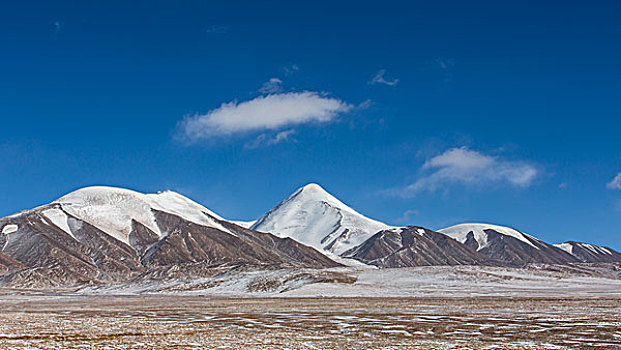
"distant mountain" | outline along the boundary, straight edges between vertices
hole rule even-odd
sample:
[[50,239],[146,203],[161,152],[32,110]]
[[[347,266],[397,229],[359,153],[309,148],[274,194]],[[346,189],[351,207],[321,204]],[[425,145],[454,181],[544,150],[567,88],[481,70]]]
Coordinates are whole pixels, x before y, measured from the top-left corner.
[[378,232],[362,244],[344,253],[343,256],[353,258],[368,264],[386,268],[443,265],[496,265],[474,249],[459,242],[445,235],[418,226],[411,226],[403,228],[395,228]]
[[355,211],[330,194],[317,184],[309,184],[296,191],[290,196],[272,209],[252,225],[251,229],[274,234],[280,237],[290,237],[297,241],[315,248],[321,250],[338,255],[363,243],[377,232],[392,228],[388,225],[368,218]]
[[49,204],[0,218],[0,286],[14,286],[34,288],[75,286],[87,284],[134,283],[141,280],[184,279],[209,276],[230,269],[254,269],[267,270],[279,268],[312,269],[342,266],[333,259],[345,264],[360,265],[366,264],[384,268],[442,265],[469,265],[524,266],[530,264],[621,263],[621,253],[610,248],[575,242],[550,245],[532,236],[511,228],[487,224],[463,224],[435,231],[416,226],[394,227],[368,218],[353,210],[316,184],[309,184],[301,188],[256,221],[239,222],[226,220],[203,206],[175,192],[167,191],[151,194],[144,194],[125,189],[108,187],[87,187],[68,194]]
[[553,245],[572,255],[582,262],[594,263],[607,262],[621,262],[621,253],[609,247],[603,247],[591,244],[572,241],[571,241]]
[[475,224],[462,224],[439,230],[437,231],[454,239],[475,250],[479,253],[491,259],[514,265],[522,265],[530,263],[565,264],[579,261],[576,257],[559,248],[541,241],[532,236],[511,228],[496,225],[473,223]]
[[270,234],[252,231],[226,221],[206,208],[176,193],[168,191],[155,194],[144,194],[124,189],[105,187],[89,187],[71,193],[50,204],[22,212],[0,219],[0,274],[5,271],[4,281],[27,281],[36,285],[37,281],[56,281],[62,284],[73,284],[123,281],[165,266],[180,266],[199,263],[209,266],[236,264],[260,266],[327,267],[339,266],[323,254],[290,239],[282,239]]

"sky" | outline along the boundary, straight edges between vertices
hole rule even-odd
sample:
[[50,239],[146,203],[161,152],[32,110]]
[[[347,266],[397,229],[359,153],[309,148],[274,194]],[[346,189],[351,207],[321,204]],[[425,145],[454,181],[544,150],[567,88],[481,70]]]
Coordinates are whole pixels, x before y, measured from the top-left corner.
[[174,189],[229,219],[256,219],[304,184],[315,182],[364,215],[395,225],[416,225],[437,229],[464,222],[486,222],[514,227],[551,243],[576,239],[621,249],[621,37],[620,4],[610,1],[429,1],[335,2],[85,1],[19,1],[0,4],[0,216],[44,204],[78,188],[94,185],[118,186],[145,192]]

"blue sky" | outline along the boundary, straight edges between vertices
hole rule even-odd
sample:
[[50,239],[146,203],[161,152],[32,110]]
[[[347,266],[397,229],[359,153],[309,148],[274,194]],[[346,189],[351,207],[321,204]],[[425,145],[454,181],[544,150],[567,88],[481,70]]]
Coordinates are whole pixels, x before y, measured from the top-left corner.
[[392,224],[414,224],[436,229],[466,221],[480,221],[512,226],[551,242],[574,239],[621,248],[621,98],[621,22],[617,19],[621,5],[608,1],[558,3],[553,1],[485,2],[317,2],[296,4],[290,2],[234,3],[197,1],[103,2],[23,2],[0,4],[0,117],[0,216],[45,203],[73,190],[88,185],[122,186],[145,192],[172,189],[199,201],[228,219],[255,219],[300,186],[315,181],[360,212]]

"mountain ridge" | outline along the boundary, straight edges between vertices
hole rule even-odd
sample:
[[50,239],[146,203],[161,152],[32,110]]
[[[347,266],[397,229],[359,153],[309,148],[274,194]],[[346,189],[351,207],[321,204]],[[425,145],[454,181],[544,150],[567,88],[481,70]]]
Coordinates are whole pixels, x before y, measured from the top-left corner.
[[469,265],[526,267],[534,264],[563,265],[586,263],[621,263],[621,254],[613,249],[573,241],[552,245],[510,227],[478,223],[460,224],[436,231],[418,226],[396,227],[368,218],[348,206],[317,184],[311,183],[300,188],[256,221],[228,221],[200,204],[178,193],[169,191],[147,194],[121,188],[100,186],[86,187],[67,194],[50,203],[0,218],[0,285],[25,285],[29,286],[118,283],[150,278],[198,277],[212,275],[215,268],[255,267],[261,269],[285,268],[322,269],[345,265],[387,268],[424,266]]

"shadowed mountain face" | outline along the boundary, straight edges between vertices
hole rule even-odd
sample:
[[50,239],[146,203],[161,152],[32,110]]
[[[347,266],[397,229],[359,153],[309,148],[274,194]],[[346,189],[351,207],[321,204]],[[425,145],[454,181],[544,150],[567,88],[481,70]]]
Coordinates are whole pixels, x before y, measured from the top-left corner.
[[473,249],[445,235],[421,227],[411,226],[410,227],[385,230],[377,233],[361,245],[345,252],[344,256],[356,259],[365,263],[385,268],[396,267],[445,265],[494,265],[483,255],[478,253]]
[[610,263],[621,262],[621,253],[609,247],[604,247],[586,243],[571,241],[553,245],[567,252],[577,258],[579,261],[589,263]]
[[510,228],[499,226],[483,224],[463,224],[444,229],[438,231],[452,238],[475,250],[482,255],[486,257],[509,265],[520,266],[531,263],[560,264],[579,262],[577,258],[559,248],[541,241],[531,236]]
[[[171,210],[159,209],[167,205],[153,205],[140,194],[124,190],[99,188],[95,191],[82,190],[89,193],[78,193],[80,200],[60,201],[0,219],[0,273],[5,284],[34,286],[45,285],[57,286],[100,282],[107,283],[125,281],[147,273],[153,268],[201,263],[206,266],[233,265],[321,268],[340,266],[322,254],[290,239],[282,239],[269,234],[246,229],[225,221],[192,203],[193,208],[186,210],[178,205]],[[120,201],[119,207],[127,206],[122,210],[118,211],[115,201]],[[176,204],[182,203],[176,194]],[[182,201],[192,202],[184,197]],[[87,202],[80,202],[87,197]]]

